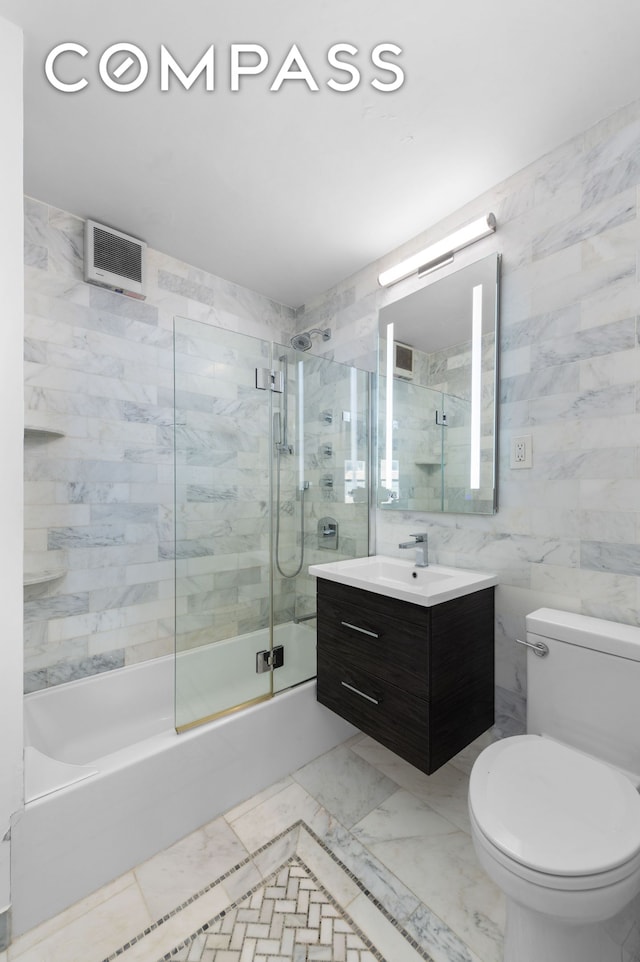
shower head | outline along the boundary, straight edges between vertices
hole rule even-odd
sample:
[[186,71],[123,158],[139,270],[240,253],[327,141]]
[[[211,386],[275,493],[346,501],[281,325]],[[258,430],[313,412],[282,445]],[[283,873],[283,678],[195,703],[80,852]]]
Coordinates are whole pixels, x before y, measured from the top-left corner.
[[309,350],[312,344],[311,336],[307,333],[302,333],[295,335],[289,340],[292,347],[299,351],[305,351]]
[[331,331],[329,328],[325,329],[319,329],[315,328],[306,332],[302,332],[293,336],[290,340],[290,343],[293,348],[300,351],[306,351],[310,349],[312,345],[312,334],[320,334],[325,342],[331,338]]

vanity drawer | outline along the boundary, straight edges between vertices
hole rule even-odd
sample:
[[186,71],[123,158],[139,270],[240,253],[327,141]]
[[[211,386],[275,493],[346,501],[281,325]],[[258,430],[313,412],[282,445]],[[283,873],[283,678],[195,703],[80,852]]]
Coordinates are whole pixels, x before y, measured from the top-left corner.
[[428,639],[430,621],[429,608],[371,592],[318,578],[317,585],[317,595],[319,606],[330,603],[338,609],[343,605],[356,606],[370,617],[381,622],[387,620],[399,622],[403,625],[412,625],[423,630]]
[[428,651],[424,631],[412,625],[403,625],[388,619],[382,620],[355,606],[345,605],[336,606],[328,602],[318,607],[318,639],[323,650],[334,659],[364,670],[384,681],[403,687],[417,695],[426,696],[428,685]]
[[[426,697],[428,686],[428,633],[426,625],[410,621],[399,621],[378,610],[373,612],[368,606],[348,603],[329,594],[318,598],[318,645],[332,658],[358,669],[362,669],[383,680],[404,688],[421,697]],[[351,592],[351,603],[363,596],[368,599],[370,593]]]
[[424,638],[411,634],[398,625],[380,624],[365,616],[357,609],[349,610],[342,607],[339,620],[318,615],[318,651],[322,650],[329,659],[358,670],[363,670],[383,682],[388,682],[403,688],[419,697],[426,698],[428,693],[428,650]]
[[318,651],[317,695],[318,701],[348,720],[362,731],[390,749],[423,771],[429,771],[429,707],[427,702],[369,673],[327,657],[325,651]]

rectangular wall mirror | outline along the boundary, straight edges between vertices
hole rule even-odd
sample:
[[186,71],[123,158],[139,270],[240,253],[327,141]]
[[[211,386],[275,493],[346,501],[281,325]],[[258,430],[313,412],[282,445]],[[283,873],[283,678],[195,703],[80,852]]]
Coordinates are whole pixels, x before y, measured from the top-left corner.
[[379,313],[377,419],[377,505],[383,510],[492,514],[497,508],[496,474],[497,372],[498,318],[500,255],[495,253],[430,284],[382,309]]

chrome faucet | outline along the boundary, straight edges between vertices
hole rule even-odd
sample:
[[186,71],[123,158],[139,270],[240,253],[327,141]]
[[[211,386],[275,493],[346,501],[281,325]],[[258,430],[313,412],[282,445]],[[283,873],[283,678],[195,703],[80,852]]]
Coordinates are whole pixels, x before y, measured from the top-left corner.
[[412,534],[411,536],[416,541],[400,543],[398,548],[416,548],[416,558],[415,563],[417,567],[424,567],[428,566],[428,532]]

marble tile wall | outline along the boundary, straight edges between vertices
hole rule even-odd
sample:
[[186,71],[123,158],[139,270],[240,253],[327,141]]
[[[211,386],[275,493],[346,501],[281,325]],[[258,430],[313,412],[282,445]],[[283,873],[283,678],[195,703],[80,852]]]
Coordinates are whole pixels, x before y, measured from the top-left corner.
[[[416,290],[420,283],[413,277],[384,292],[377,285],[377,272],[485,212],[496,213],[498,232],[456,256],[460,267],[496,250],[502,253],[499,419],[498,512],[492,517],[377,512],[377,551],[398,555],[397,544],[413,529],[430,530],[431,557],[437,561],[497,572],[497,680],[501,728],[514,731],[522,725],[526,682],[525,654],[513,641],[523,633],[525,613],[543,605],[633,624],[640,623],[640,351],[638,324],[640,297],[637,271],[640,225],[638,217],[640,129],[640,102],[633,103],[503,182],[417,238],[332,289],[305,308],[304,324],[333,327],[332,357],[375,369],[378,308]],[[513,471],[509,466],[510,439],[524,434],[533,436],[533,468]]]
[[[286,341],[295,328],[293,310],[150,249],[148,253],[149,296],[142,302],[82,282],[83,220],[29,198],[25,202],[26,317],[25,322],[26,425],[63,431],[62,438],[29,432],[25,442],[25,567],[32,579],[48,571],[61,577],[25,587],[25,687],[28,691],[170,652],[173,648],[173,323],[175,314],[268,340]],[[197,518],[181,519],[194,533]]]

